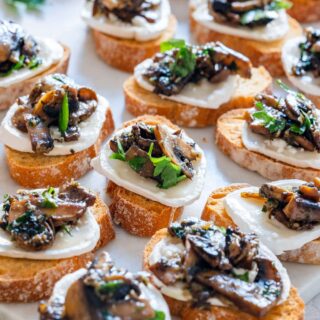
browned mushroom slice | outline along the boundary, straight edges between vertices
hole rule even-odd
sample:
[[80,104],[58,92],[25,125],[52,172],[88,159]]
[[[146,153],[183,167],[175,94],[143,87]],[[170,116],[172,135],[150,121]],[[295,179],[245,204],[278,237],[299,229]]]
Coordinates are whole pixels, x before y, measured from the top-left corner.
[[40,118],[31,116],[32,115],[27,114],[26,117],[26,123],[28,134],[30,138],[33,151],[38,154],[42,154],[50,152],[53,148],[54,147],[54,143],[49,130],[48,126],[43,122],[42,122]]
[[78,90],[78,94],[79,100],[84,102],[92,100],[97,101],[98,101],[98,99],[97,95],[95,91],[89,88],[85,87],[82,87]]
[[292,197],[290,201],[287,205],[283,210],[283,211],[287,217],[291,220],[298,222],[300,221],[305,222],[320,222],[320,203],[318,202],[311,201],[298,196],[294,197]]
[[303,198],[306,198],[315,202],[319,202],[320,198],[320,194],[318,189],[316,186],[312,185],[310,185],[304,184],[299,187],[299,191],[301,192]]
[[83,202],[82,203],[68,202],[57,202],[58,207],[56,208],[43,208],[41,209],[46,215],[47,216],[51,218],[55,227],[57,227],[61,226],[65,224],[75,224],[85,213],[87,209],[87,205]]
[[28,132],[25,118],[26,114],[31,112],[30,108],[29,108],[26,106],[20,106],[14,114],[11,119],[13,126],[17,128],[19,130],[26,133]]
[[69,124],[72,125],[76,125],[84,121],[90,117],[95,111],[97,107],[97,105],[96,101],[92,100],[90,101],[85,103],[83,102],[79,102],[77,111],[70,113],[69,120]]
[[197,274],[196,279],[201,283],[213,289],[217,293],[233,302],[239,309],[257,317],[262,317],[277,303],[281,290],[281,283],[272,280],[250,283],[222,274],[218,274],[213,271],[211,272],[204,272]]
[[266,183],[267,184],[263,184],[260,188],[259,193],[261,196],[262,197],[268,199],[272,199],[277,200],[281,202],[288,202],[291,197],[293,196],[293,192],[281,187]]
[[207,238],[195,235],[187,235],[187,240],[191,245],[192,249],[204,260],[213,268],[224,271],[233,269],[229,259],[225,255],[225,236],[220,232],[215,232],[213,236],[208,239]]
[[251,78],[251,68],[252,66],[250,60],[245,56],[225,46],[221,43],[217,42],[214,47],[214,59],[216,63],[222,62],[225,66],[229,66],[236,65],[237,67],[237,71],[241,77],[247,78]]
[[180,167],[182,171],[187,177],[191,179],[194,175],[194,169],[191,161],[199,159],[201,156],[201,154],[195,151],[194,147],[187,143],[180,137],[172,133],[172,132],[167,126],[163,125],[157,125],[154,129],[154,133],[157,140],[164,154],[171,159],[171,161]]
[[250,1],[245,1],[243,2],[239,1],[235,1],[231,3],[231,8],[233,11],[240,12],[246,12],[257,8],[261,8],[263,5],[262,1],[260,0],[252,0]]

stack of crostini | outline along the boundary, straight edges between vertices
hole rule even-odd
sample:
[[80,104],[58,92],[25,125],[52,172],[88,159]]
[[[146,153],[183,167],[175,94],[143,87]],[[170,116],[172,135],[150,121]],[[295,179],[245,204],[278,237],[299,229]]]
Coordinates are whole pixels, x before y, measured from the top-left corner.
[[320,29],[320,1],[277,0],[88,0],[81,3],[73,0],[65,4],[38,4],[43,16],[34,15],[22,5],[18,6],[25,18],[18,22],[4,3],[0,6],[0,58],[0,319],[83,320],[202,320],[302,320],[305,316],[305,303],[320,293],[316,282],[320,277],[319,265],[320,213]]

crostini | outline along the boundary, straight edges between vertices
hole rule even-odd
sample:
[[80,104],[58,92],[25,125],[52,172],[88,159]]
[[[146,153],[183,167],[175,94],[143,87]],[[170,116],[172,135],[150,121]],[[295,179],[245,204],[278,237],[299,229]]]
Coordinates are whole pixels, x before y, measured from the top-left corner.
[[8,111],[0,126],[0,140],[5,146],[5,152],[11,177],[22,186],[31,188],[51,186],[59,186],[72,178],[77,179],[82,176],[91,169],[90,162],[97,154],[101,144],[104,140],[114,129],[114,123],[108,101],[90,88],[76,84],[73,80],[62,74],[53,74],[42,78],[32,89],[29,95],[18,98]]
[[294,179],[288,180],[281,180],[263,184],[260,188],[243,184],[235,184],[225,187],[213,191],[208,200],[202,214],[202,219],[212,221],[217,225],[225,227],[228,226],[238,226],[243,232],[255,232],[259,238],[272,252],[278,256],[280,260],[308,264],[320,264],[320,258],[318,253],[320,248],[319,233],[320,228],[318,211],[320,207],[319,196],[320,182],[319,178],[315,178],[313,182],[308,183],[304,181]]
[[268,90],[271,85],[271,77],[264,67],[253,68],[248,58],[226,47],[221,43],[211,43],[201,46],[194,46],[186,44],[184,40],[174,39],[161,44],[161,53],[156,54],[153,58],[145,60],[135,68],[134,75],[125,81],[124,86],[125,102],[127,110],[135,116],[146,114],[155,114],[164,116],[178,125],[189,127],[201,127],[213,125],[221,114],[237,107],[250,107],[255,95],[261,91]]
[[0,253],[1,274],[0,279],[0,302],[30,302],[46,298],[50,295],[56,281],[66,274],[84,267],[92,259],[94,251],[108,243],[115,236],[110,215],[107,207],[101,199],[75,182],[70,182],[59,188],[50,187],[46,189],[20,190],[14,195],[6,196],[1,208],[0,225],[0,236],[1,240]]
[[144,116],[125,123],[122,129],[118,130],[102,150],[99,157],[92,161],[93,168],[109,179],[107,191],[112,200],[110,209],[114,222],[132,234],[140,236],[151,236],[159,229],[167,227],[170,222],[180,217],[184,206],[190,204],[199,198],[203,187],[206,168],[206,160],[203,152],[197,144],[182,130],[163,117],[157,116]]
[[140,272],[133,274],[124,269],[116,267],[106,252],[102,252],[86,269],[81,269],[62,278],[56,285],[50,298],[47,302],[40,303],[39,310],[41,320],[61,320],[66,319],[70,320],[119,319],[144,320],[171,320],[168,307],[164,299],[158,290],[152,285],[149,274],[145,272]]
[[179,223],[173,223],[168,228],[158,231],[147,245],[144,254],[144,268],[152,274],[153,282],[159,289],[168,303],[172,315],[180,317],[184,320],[214,319],[219,320],[254,320],[258,319],[271,320],[299,320],[304,318],[304,304],[297,291],[291,284],[286,270],[274,254],[252,233],[243,233],[231,227],[224,228],[217,226],[212,222],[193,219],[187,219]]
[[292,6],[288,11],[289,15],[291,16],[300,22],[305,23],[315,22],[319,22],[320,20],[320,1],[318,0],[291,0],[289,1],[293,4]]
[[[320,29],[315,29],[310,27],[305,30],[305,36],[294,38],[285,43],[282,50],[282,62],[287,76],[291,83],[305,94],[320,108]],[[320,1],[319,3],[319,9],[320,7]]]
[[169,0],[118,0],[114,1],[110,0],[88,0],[86,3],[82,13],[82,17],[92,30],[96,51],[102,60],[113,67],[128,72],[132,72],[135,66],[142,61],[150,57],[159,51],[160,43],[173,37],[176,29],[176,18],[172,15]]
[[66,73],[68,66],[70,56],[70,52],[69,48],[50,38],[35,37],[30,35],[19,25],[14,22],[0,19],[0,110],[5,109],[10,107],[18,97],[28,94],[39,79],[47,74],[56,73]]
[[255,103],[251,109],[240,109],[227,112],[218,119],[216,130],[216,143],[219,149],[241,166],[272,180],[291,179],[298,179],[309,181],[320,174],[319,154],[320,146],[320,121],[318,112],[314,104],[302,94],[292,90],[282,83],[278,82],[287,93],[285,98],[264,94],[257,95]]
[[298,22],[286,14],[285,9],[291,6],[287,0],[269,0],[265,1],[257,0],[252,1],[250,0],[240,1],[228,0],[224,1],[218,0],[190,0],[190,28],[197,41],[202,44],[211,41],[220,41],[231,48],[240,52],[249,57],[255,67],[263,65],[274,77],[279,77],[285,75],[281,60],[281,50],[284,43],[290,39],[298,37],[302,35],[302,29]]

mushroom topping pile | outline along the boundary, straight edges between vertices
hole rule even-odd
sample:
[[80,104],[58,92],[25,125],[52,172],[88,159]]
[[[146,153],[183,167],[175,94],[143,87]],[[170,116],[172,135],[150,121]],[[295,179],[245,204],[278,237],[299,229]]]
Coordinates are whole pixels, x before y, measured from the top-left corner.
[[284,0],[208,0],[209,12],[218,23],[227,23],[235,25],[245,26],[251,28],[259,26],[264,26],[279,17],[278,10],[289,9],[291,6],[291,2]]
[[135,17],[140,17],[144,19],[149,23],[155,23],[158,17],[158,11],[161,0],[94,0],[92,16],[96,17],[97,16],[103,15],[110,19],[113,15],[123,22],[131,23]]
[[6,197],[2,207],[3,212],[0,218],[0,227],[11,235],[12,239],[20,247],[27,250],[35,251],[44,250],[52,246],[55,239],[55,235],[60,229],[69,233],[69,227],[77,224],[78,220],[84,215],[88,207],[92,206],[95,202],[95,196],[75,182],[71,182],[62,186],[58,191],[51,187],[45,190],[39,191],[20,191],[15,195]]
[[165,320],[165,313],[158,310],[154,310],[146,296],[145,297],[140,287],[149,284],[149,275],[145,273],[132,274],[126,270],[115,267],[108,254],[104,253],[93,261],[86,274],[72,285],[69,289],[64,304],[61,298],[57,297],[47,304],[43,303],[40,306],[41,320],[54,320],[66,319],[70,320],[83,319],[106,319],[115,320],[119,319],[134,320]]
[[39,48],[34,38],[29,35],[27,35],[21,26],[11,21],[0,20],[0,77],[4,77],[9,75],[13,72],[21,69],[26,67],[30,69],[34,69],[41,64],[41,60],[36,56],[39,52]]
[[279,83],[287,92],[286,98],[279,98],[272,95],[264,94],[257,95],[255,99],[255,110],[248,112],[247,117],[250,129],[257,134],[262,135],[271,140],[277,138],[282,139],[292,146],[297,148],[301,148],[307,151],[320,151],[320,132],[318,114],[315,105],[301,94],[290,89],[280,82]]
[[314,77],[320,77],[320,29],[315,29],[311,27],[306,29],[306,41],[299,44],[300,52],[300,58],[297,64],[292,67],[292,71],[293,75],[298,76],[302,76],[311,71]]
[[162,256],[158,262],[150,266],[152,273],[163,283],[168,286],[175,286],[179,281],[185,283],[192,296],[194,305],[205,307],[210,305],[210,298],[218,298],[227,305],[234,306],[257,317],[265,315],[278,301],[282,291],[282,283],[281,278],[273,262],[260,252],[259,242],[254,234],[244,234],[237,229],[216,227],[213,223],[192,218],[184,220],[180,223],[174,223],[168,228],[169,238],[176,242],[180,241],[185,250],[172,259]]
[[111,149],[114,153],[111,155],[111,159],[115,159],[127,162],[131,168],[143,177],[152,179],[158,182],[158,187],[165,189],[169,188],[186,179],[192,179],[195,173],[193,162],[201,159],[201,153],[195,150],[196,144],[184,138],[184,132],[181,130],[175,131],[163,124],[159,124],[152,126],[142,122],[138,122],[132,126],[129,130],[125,130],[111,139],[109,144]]
[[268,213],[270,220],[272,217],[290,229],[297,230],[307,230],[312,228],[320,223],[320,178],[315,178],[313,182],[303,184],[297,188],[292,188],[288,189],[270,184],[266,184],[262,185],[259,191],[259,195],[266,200],[263,209],[264,212]]
[[151,65],[143,73],[145,79],[153,85],[155,93],[169,96],[180,93],[185,86],[189,83],[197,83],[202,79],[206,79],[210,82],[214,83],[224,81],[230,74],[238,74],[242,77],[247,78],[251,78],[251,64],[248,58],[241,54],[230,49],[219,42],[214,42],[201,46],[195,46],[187,45],[184,40],[174,39],[161,44],[161,53],[156,54]]
[[[17,100],[18,108],[11,120],[13,125],[19,130],[28,134],[32,145],[32,149],[35,153],[42,154],[50,152],[54,147],[54,141],[64,142],[74,141],[78,140],[80,136],[79,124],[89,118],[95,111],[98,105],[98,98],[96,92],[89,88],[77,85],[73,80],[66,76],[61,74],[53,74],[45,77],[34,86],[29,96],[22,97]],[[60,129],[55,133],[55,128]]]

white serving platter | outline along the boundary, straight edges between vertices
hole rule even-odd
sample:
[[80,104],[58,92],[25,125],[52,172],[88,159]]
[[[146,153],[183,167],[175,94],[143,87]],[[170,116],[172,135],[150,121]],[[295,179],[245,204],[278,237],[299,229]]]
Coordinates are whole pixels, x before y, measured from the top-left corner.
[[[82,0],[49,0],[40,12],[33,13],[17,12],[7,9],[1,0],[0,3],[0,18],[9,18],[20,23],[35,35],[53,37],[70,46],[72,53],[69,74],[79,83],[88,85],[96,89],[98,93],[106,97],[110,102],[117,128],[123,121],[133,118],[125,111],[122,90],[122,83],[127,78],[128,74],[115,70],[101,62],[96,55],[90,33],[80,18]],[[208,168],[204,190],[200,199],[195,203],[185,208],[184,216],[199,216],[211,191],[218,187],[238,182],[246,182],[256,186],[264,182],[263,178],[256,174],[241,168],[221,153],[215,146],[213,128],[205,129],[187,129],[188,134],[203,148],[207,156]],[[320,292],[320,267],[294,264],[287,263],[287,267],[293,284],[298,287],[300,293],[307,305],[307,320],[315,320],[320,318],[320,296],[316,297]],[[148,240],[139,238],[129,235],[119,228],[116,228],[116,239],[105,248],[112,256],[118,265],[134,271],[141,269],[143,249]],[[37,310],[37,304],[0,304],[0,320],[33,320],[38,319]],[[187,0],[172,0],[173,9],[179,21],[177,37],[188,39],[187,8]],[[3,146],[0,145],[0,198],[6,193],[14,193],[19,186],[13,182],[7,171],[3,150]],[[102,195],[108,204],[109,199],[105,195],[106,180],[96,172],[91,172],[81,179],[81,183]],[[5,112],[0,112],[0,121],[4,116]]]

